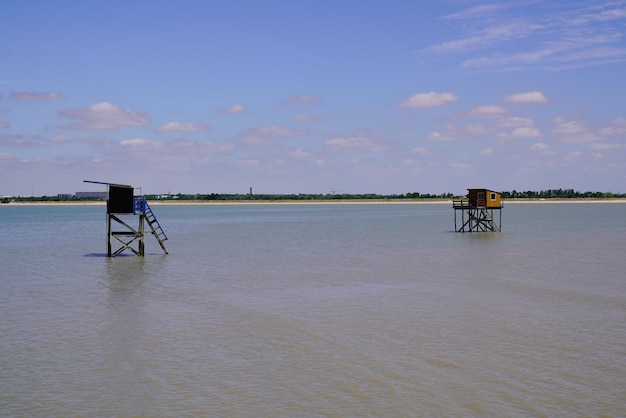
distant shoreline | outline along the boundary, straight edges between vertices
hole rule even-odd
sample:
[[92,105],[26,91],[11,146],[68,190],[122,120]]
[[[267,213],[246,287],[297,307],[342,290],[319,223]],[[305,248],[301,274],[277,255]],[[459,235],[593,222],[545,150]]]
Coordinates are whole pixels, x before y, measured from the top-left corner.
[[[398,199],[362,199],[356,200],[342,199],[340,200],[256,200],[252,201],[238,200],[224,200],[214,201],[202,200],[198,201],[190,200],[148,200],[150,205],[202,205],[206,206],[215,205],[363,205],[367,204],[418,205],[452,205],[452,200],[439,200],[435,199],[431,200],[426,199],[420,200]],[[509,199],[503,200],[504,206],[511,204],[535,204],[600,203],[626,203],[626,198],[593,199],[585,198],[557,198],[543,199],[523,198],[521,199]],[[105,206],[107,201],[43,201],[39,202],[13,202],[0,204],[0,207],[7,206]]]

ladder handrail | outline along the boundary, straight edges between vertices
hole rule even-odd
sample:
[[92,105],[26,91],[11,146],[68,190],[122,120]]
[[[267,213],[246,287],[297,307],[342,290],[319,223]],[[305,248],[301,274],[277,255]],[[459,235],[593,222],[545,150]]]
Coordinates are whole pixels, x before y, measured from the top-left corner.
[[[154,233],[157,229],[159,230],[161,235],[164,237],[163,241],[167,240],[167,237],[164,231],[150,207],[146,200],[144,199],[145,210],[144,214],[145,212],[146,217],[148,217],[152,216],[153,221],[149,221],[149,223]],[[151,225],[155,222],[158,228],[155,228]],[[158,237],[158,233],[156,236]]]
[[168,253],[164,245],[164,241],[168,240],[168,238],[159,222],[150,207],[146,199],[141,195],[134,197],[134,205],[133,207],[135,215],[140,215],[144,216],[152,232],[161,247],[166,254]]

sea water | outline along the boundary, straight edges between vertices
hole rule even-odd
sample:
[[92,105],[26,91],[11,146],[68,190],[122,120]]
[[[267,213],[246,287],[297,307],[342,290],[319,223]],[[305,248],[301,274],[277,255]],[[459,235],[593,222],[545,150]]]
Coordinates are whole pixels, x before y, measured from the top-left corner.
[[0,416],[88,417],[158,417],[181,416],[265,417],[534,416],[626,416],[626,203],[507,204],[502,211],[502,233],[454,233],[454,213],[450,204],[224,205],[153,205],[153,210],[169,238],[166,256],[152,236],[146,237],[146,256],[106,257],[106,218],[104,206],[0,206]]

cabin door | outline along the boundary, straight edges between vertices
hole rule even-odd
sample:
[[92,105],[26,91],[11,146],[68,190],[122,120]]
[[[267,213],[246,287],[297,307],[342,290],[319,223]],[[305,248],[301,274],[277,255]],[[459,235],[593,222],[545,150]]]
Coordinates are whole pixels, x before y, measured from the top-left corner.
[[477,206],[486,206],[485,197],[485,192],[477,192]]

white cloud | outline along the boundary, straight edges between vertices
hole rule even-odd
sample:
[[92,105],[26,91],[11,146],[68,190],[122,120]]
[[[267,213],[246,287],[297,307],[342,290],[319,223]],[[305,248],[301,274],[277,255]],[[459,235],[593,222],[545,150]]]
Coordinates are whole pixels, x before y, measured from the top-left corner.
[[64,135],[60,135],[52,139],[59,142],[68,143],[76,143],[87,144],[95,146],[103,146],[110,145],[113,141],[112,139],[105,137],[97,137],[93,136],[85,137],[76,137],[68,138]]
[[313,153],[309,151],[306,151],[301,149],[297,149],[297,150],[290,152],[290,155],[294,157],[301,158],[309,157],[313,155]]
[[544,143],[540,142],[536,143],[535,143],[530,146],[529,149],[535,151],[545,151],[549,149],[550,149],[550,147]]
[[456,95],[449,93],[427,92],[429,93],[420,93],[412,96],[404,101],[399,103],[399,107],[421,109],[431,108],[446,105],[454,102],[459,99]]
[[192,122],[188,122],[170,121],[170,122],[160,125],[154,131],[158,133],[179,131],[184,132],[193,132],[210,130],[210,127],[199,123]]
[[626,118],[616,118],[611,121],[612,124],[622,127],[626,127]]
[[465,172],[470,170],[473,169],[473,165],[468,163],[454,163],[449,166],[454,170],[458,172]]
[[223,108],[219,108],[218,107],[217,112],[221,114],[236,114],[243,113],[247,110],[245,106],[241,104],[236,104],[228,107]]
[[120,145],[125,147],[142,148],[161,148],[164,144],[160,141],[158,141],[141,138],[132,139],[124,140],[120,141]]
[[169,146],[174,153],[186,156],[190,159],[207,154],[217,154],[232,151],[235,147],[231,144],[219,144],[208,141],[195,141],[179,139],[172,142]]
[[560,135],[576,135],[587,132],[587,127],[575,121],[567,122],[558,124],[553,130],[553,133]]
[[235,148],[232,144],[218,144],[208,141],[204,142],[201,142],[198,144],[200,151],[212,154],[221,153],[231,151]]
[[161,141],[144,138],[134,138],[115,142],[105,151],[109,156],[113,156],[118,164],[132,166],[146,164],[150,167],[158,166],[165,170],[175,170],[181,172],[189,171],[198,165],[206,164],[212,156],[229,152],[234,148],[232,144],[218,144],[206,141],[197,141],[182,139],[171,141]]
[[449,125],[445,127],[443,131],[435,131],[425,136],[424,139],[429,141],[442,142],[446,142],[466,139],[470,139],[477,136],[484,136],[492,132],[491,128],[481,124],[474,123],[461,126]]
[[623,0],[606,2],[592,6],[585,2],[564,2],[560,4],[534,2],[532,15],[515,9],[526,6],[526,2],[511,2],[505,5],[484,4],[443,17],[452,27],[450,33],[457,33],[457,38],[423,49],[423,53],[456,54],[464,56],[477,50],[487,50],[483,55],[464,59],[460,66],[480,70],[522,70],[537,68],[549,71],[560,71],[569,69],[618,63],[626,61],[626,49],[622,45],[622,34],[619,30],[620,24],[626,20],[626,11]]
[[286,137],[303,135],[305,131],[286,128],[280,125],[268,125],[247,130],[240,134],[242,142],[247,143],[252,143],[267,142],[272,140],[277,137]]
[[505,97],[505,102],[521,104],[534,103],[547,103],[548,101],[547,97],[541,92],[537,91],[533,91],[529,92],[521,93],[510,95]]
[[98,131],[108,131],[117,130],[123,127],[130,126],[146,126],[150,121],[146,112],[136,112],[126,109],[122,109],[108,102],[100,102],[86,108],[74,108],[58,112],[58,115],[65,118],[78,120],[75,124],[70,125],[70,128]]
[[363,137],[336,137],[329,139],[325,142],[327,146],[336,151],[352,153],[359,153],[380,151],[388,149],[388,146],[378,141]]
[[589,7],[583,10],[583,13],[571,16],[570,17],[568,23],[572,25],[585,25],[591,22],[606,21],[618,19],[622,18],[626,18],[626,9],[622,7],[620,8],[624,3],[623,1],[617,1],[615,2],[608,2],[593,7]]
[[281,136],[294,135],[300,132],[299,131],[291,130],[279,125],[267,125],[269,126],[264,126],[254,129],[253,131],[259,134],[268,135],[277,135]]
[[417,146],[411,149],[412,154],[413,153],[421,155],[425,155],[428,153],[428,149],[424,147]]
[[152,160],[156,163],[160,164],[166,159],[171,157],[171,153],[167,149],[167,144],[163,142],[144,138],[134,138],[120,141],[107,150],[110,155],[114,155],[118,158],[129,159],[133,159],[137,162],[141,159],[148,159]]
[[325,119],[323,117],[319,117],[301,114],[298,114],[293,117],[293,120],[298,121],[320,121]]
[[481,156],[482,155],[486,155],[489,156],[494,155],[494,150],[491,148],[487,148],[480,151]]
[[626,128],[618,127],[607,127],[599,130],[599,133],[604,136],[615,136],[626,135]]
[[522,128],[517,128],[512,131],[511,135],[516,138],[535,138],[540,136],[540,133],[538,129],[533,127],[520,127]]
[[261,162],[259,160],[255,159],[239,159],[234,162],[239,166],[247,168],[256,168],[261,166]]
[[491,130],[487,127],[481,124],[467,124],[460,129],[460,132],[467,134],[471,136],[480,135],[484,135],[488,134]]
[[559,137],[559,141],[565,143],[581,143],[597,141],[601,139],[598,135],[591,131],[586,124],[576,121],[565,122],[559,123],[553,128],[551,132]]
[[3,146],[13,147],[20,148],[28,148],[39,147],[43,145],[42,143],[35,141],[26,139],[23,135],[15,134],[0,134],[0,145]]
[[579,159],[581,155],[581,152],[579,151],[573,151],[566,154],[565,159],[568,162],[572,162]]
[[434,131],[424,137],[425,140],[439,142],[445,142],[455,140],[451,136],[443,134],[442,133],[438,131]]
[[47,100],[57,100],[62,97],[60,93],[52,91],[53,92],[11,92],[9,96],[15,100],[21,100],[25,101],[30,100],[40,101]]
[[10,128],[10,123],[5,121],[0,121],[0,129],[6,129]]
[[550,146],[546,144],[541,142],[538,142],[533,144],[527,149],[534,151],[540,154],[548,156],[553,156],[557,154],[556,152],[552,150]]
[[512,69],[520,70],[538,64],[541,60],[549,57],[553,55],[554,51],[550,49],[543,49],[539,51],[522,52],[511,54],[500,54],[488,57],[480,57],[466,60],[461,65],[462,67],[467,68],[481,69],[482,68],[509,67]]
[[595,143],[590,145],[590,149],[593,150],[615,150],[619,149],[626,148],[626,144],[620,143]]
[[[461,67],[479,69],[484,68],[507,68],[513,70],[523,70],[536,67],[549,71],[558,71],[602,65],[626,61],[626,49],[611,47],[595,47],[590,39],[579,40],[550,44],[543,48],[533,51],[527,51],[509,54],[500,54],[487,57],[482,57],[466,60]],[[582,49],[571,52],[576,47]]]
[[299,96],[291,97],[282,102],[284,104],[292,104],[313,103],[317,103],[321,101],[321,99],[316,96],[306,95],[304,96]]
[[599,133],[604,136],[621,136],[626,135],[626,119],[622,118],[617,118],[611,121],[612,126],[606,127],[599,130]]
[[444,20],[461,20],[472,19],[496,15],[501,11],[508,7],[504,4],[484,4],[482,5],[474,6],[469,9],[465,10],[445,16],[440,19]]
[[531,127],[535,125],[535,123],[532,119],[521,117],[516,116],[507,117],[502,119],[498,121],[498,126],[508,128],[527,127]]
[[501,117],[507,114],[507,110],[499,106],[493,105],[485,105],[481,106],[477,106],[469,111],[469,115],[475,117],[484,117],[488,118],[495,117]]
[[520,21],[510,20],[496,25],[488,24],[481,29],[469,33],[464,37],[460,39],[449,41],[427,48],[426,51],[443,53],[448,52],[458,52],[479,49],[508,40],[523,38],[532,34],[538,27],[538,25],[532,25],[525,21]]

